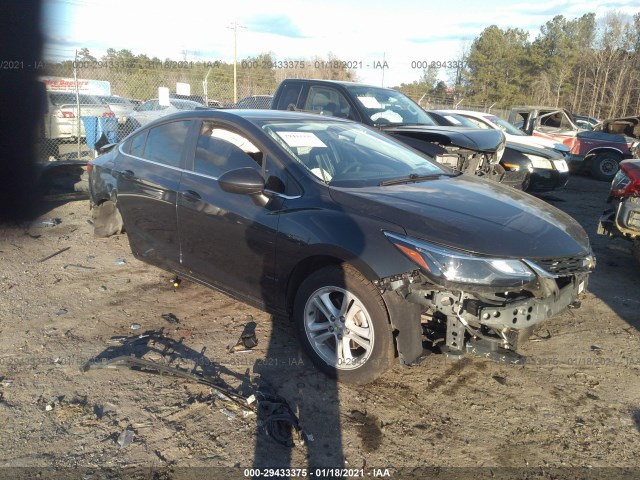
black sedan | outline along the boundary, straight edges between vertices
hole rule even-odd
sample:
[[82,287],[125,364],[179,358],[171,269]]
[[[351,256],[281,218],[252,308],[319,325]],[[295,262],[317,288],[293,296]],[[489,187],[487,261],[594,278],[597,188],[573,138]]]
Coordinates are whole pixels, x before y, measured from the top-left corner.
[[134,256],[273,313],[290,315],[305,351],[322,371],[347,383],[366,383],[381,375],[396,355],[403,364],[413,364],[423,353],[422,334],[431,335],[443,350],[461,356],[466,350],[508,353],[516,348],[518,333],[573,305],[585,287],[594,262],[586,233],[571,217],[526,193],[453,170],[373,129],[347,120],[293,112],[225,110],[202,110],[174,114],[149,123],[90,164],[90,188],[97,234],[107,235],[125,227]]

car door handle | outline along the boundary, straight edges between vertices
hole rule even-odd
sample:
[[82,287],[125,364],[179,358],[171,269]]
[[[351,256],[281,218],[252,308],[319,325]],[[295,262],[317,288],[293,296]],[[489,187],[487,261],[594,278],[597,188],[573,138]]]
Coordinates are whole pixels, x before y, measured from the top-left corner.
[[128,178],[136,176],[135,175],[135,173],[133,171],[129,170],[125,170],[121,172],[124,177],[128,177]]
[[196,192],[192,190],[186,190],[182,192],[181,191],[182,196],[186,199],[190,201],[197,201],[201,200],[201,195]]

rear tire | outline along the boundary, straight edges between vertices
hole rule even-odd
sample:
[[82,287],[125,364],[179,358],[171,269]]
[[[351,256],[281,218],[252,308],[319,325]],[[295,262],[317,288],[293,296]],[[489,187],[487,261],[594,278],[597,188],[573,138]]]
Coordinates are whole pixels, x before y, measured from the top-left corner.
[[620,155],[613,152],[604,152],[597,155],[592,161],[590,167],[591,175],[595,178],[602,181],[610,181],[613,179],[619,168],[619,164],[622,159]]
[[296,332],[303,349],[317,367],[330,377],[345,383],[360,385],[372,382],[377,378],[389,367],[394,355],[393,343],[388,313],[377,288],[359,272],[349,265],[333,265],[321,269],[308,276],[301,285],[295,297],[293,316]]

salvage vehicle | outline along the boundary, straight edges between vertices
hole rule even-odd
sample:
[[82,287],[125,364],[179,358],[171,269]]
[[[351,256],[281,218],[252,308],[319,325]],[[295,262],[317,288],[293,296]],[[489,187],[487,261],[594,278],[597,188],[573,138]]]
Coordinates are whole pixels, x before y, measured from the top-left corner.
[[569,148],[563,143],[528,134],[517,128],[514,125],[499,117],[490,113],[467,110],[438,110],[435,112],[446,117],[449,115],[457,115],[462,116],[468,119],[478,128],[487,128],[496,129],[502,131],[508,141],[529,146],[555,149],[560,154],[569,156]]
[[505,139],[501,132],[475,129],[465,129],[448,126],[439,126],[420,106],[400,92],[390,89],[343,81],[304,79],[285,79],[280,84],[274,96],[270,109],[277,110],[295,110],[342,118],[347,118],[380,129],[398,140],[435,158],[439,162],[459,171],[474,174],[495,181],[502,181],[505,171],[499,163],[505,149]]
[[640,159],[621,161],[619,170],[612,183],[607,202],[608,206],[603,213],[598,226],[598,234],[605,235],[613,238],[622,237],[632,242],[632,254],[636,261],[640,263]]
[[[492,115],[480,112],[456,111],[428,111],[434,119],[453,123],[458,122],[462,125],[468,124],[481,128],[501,129],[507,138],[505,152],[500,162],[506,171],[505,178],[517,172],[528,172],[521,189],[530,192],[537,192],[553,190],[563,188],[568,182],[570,172],[564,155],[568,156],[569,150],[566,146],[538,137],[527,135],[505,121]],[[506,179],[503,183],[510,184]]]
[[638,146],[640,138],[640,116],[630,116],[628,117],[621,117],[608,119],[595,126],[594,130],[612,134],[625,135],[623,136],[633,138],[632,149]]
[[305,113],[262,110],[200,110],[173,114],[149,123],[90,163],[90,193],[96,234],[104,236],[126,230],[134,257],[220,291],[273,314],[291,316],[304,351],[323,372],[343,382],[361,384],[373,381],[387,369],[396,355],[405,366],[419,361],[423,354],[423,336],[454,357],[467,351],[516,359],[518,334],[578,303],[578,296],[585,290],[594,259],[586,232],[570,216],[534,197],[501,184],[454,171],[377,130],[348,120]]
[[571,113],[566,110],[553,107],[520,106],[512,108],[508,120],[512,125],[522,121],[522,130],[527,133],[563,143],[570,148],[569,165],[571,169],[577,169],[589,171],[594,178],[604,181],[611,181],[617,172],[619,163],[624,159],[631,158],[631,151],[632,139],[620,135],[597,131],[582,130],[573,122]]

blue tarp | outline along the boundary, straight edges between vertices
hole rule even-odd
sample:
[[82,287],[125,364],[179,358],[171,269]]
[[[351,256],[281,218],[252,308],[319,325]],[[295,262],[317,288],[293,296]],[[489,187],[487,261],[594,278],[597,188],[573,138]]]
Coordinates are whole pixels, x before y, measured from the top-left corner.
[[97,150],[96,145],[104,134],[104,138],[101,143],[102,145],[112,143],[117,143],[118,139],[118,123],[116,118],[95,117],[83,116],[81,117],[85,129],[87,146],[93,150]]

